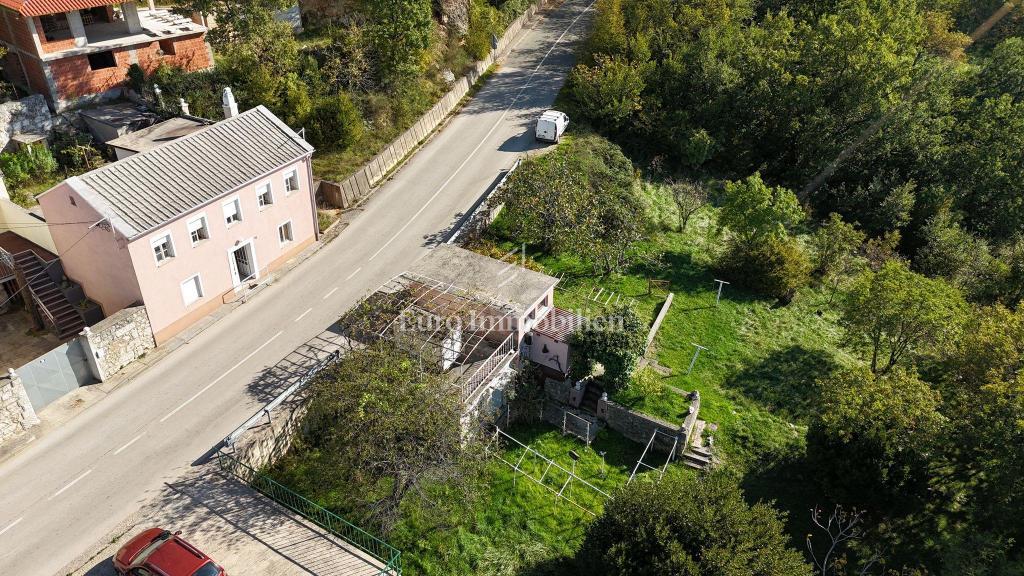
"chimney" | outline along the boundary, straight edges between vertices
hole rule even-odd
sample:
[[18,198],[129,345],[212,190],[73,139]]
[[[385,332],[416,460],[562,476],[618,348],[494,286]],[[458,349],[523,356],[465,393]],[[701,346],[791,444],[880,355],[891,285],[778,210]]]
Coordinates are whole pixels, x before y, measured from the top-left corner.
[[187,102],[183,98],[179,98],[179,104],[180,110],[183,115],[189,115],[190,113],[189,106]]
[[222,100],[223,109],[225,120],[236,116],[239,114],[237,102],[236,102],[230,87],[225,87],[223,91]]

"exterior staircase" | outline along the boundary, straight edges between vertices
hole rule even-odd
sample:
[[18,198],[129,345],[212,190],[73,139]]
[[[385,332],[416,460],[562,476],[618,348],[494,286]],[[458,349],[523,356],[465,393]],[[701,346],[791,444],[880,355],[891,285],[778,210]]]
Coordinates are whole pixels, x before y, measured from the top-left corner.
[[708,467],[712,464],[712,453],[705,447],[690,446],[683,454],[683,464],[687,466],[698,470],[702,470]]
[[45,270],[45,265],[39,257],[30,250],[13,255],[15,266],[21,273],[28,287],[35,305],[46,324],[53,329],[61,340],[66,340],[78,334],[86,325],[80,313],[68,300],[61,289]]

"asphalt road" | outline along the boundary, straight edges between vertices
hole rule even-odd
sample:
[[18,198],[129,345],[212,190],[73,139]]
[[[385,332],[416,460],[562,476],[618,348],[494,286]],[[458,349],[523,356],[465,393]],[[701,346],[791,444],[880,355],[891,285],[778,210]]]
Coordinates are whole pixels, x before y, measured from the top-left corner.
[[56,573],[156,495],[165,484],[182,477],[197,460],[268,399],[269,391],[256,385],[263,371],[324,329],[357,300],[425,254],[521,152],[534,147],[531,121],[552,103],[573,61],[574,43],[584,34],[590,0],[569,0],[535,23],[475,98],[365,205],[362,214],[333,242],[251,300],[109,396],[0,465],[0,575],[43,575]]

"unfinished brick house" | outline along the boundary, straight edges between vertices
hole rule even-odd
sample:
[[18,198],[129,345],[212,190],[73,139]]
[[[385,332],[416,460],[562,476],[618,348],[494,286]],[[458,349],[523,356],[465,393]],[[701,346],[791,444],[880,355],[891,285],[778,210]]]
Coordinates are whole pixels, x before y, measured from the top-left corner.
[[44,94],[53,109],[59,111],[84,102],[119,95],[129,66],[136,63],[149,73],[163,63],[193,71],[212,67],[212,55],[205,41],[206,28],[188,19],[154,7],[152,1],[144,10],[135,2],[113,3],[109,0],[0,0],[0,41],[9,51],[2,64],[7,79],[27,92]]

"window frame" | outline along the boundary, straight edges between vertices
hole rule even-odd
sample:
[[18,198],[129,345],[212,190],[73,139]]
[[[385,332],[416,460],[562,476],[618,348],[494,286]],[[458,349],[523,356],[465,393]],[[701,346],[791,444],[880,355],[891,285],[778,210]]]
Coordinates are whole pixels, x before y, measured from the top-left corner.
[[[293,221],[289,219],[278,226],[278,234],[279,246],[284,246],[293,242],[294,242],[294,227],[292,222]],[[282,239],[282,230],[287,226],[288,233],[288,239]]]
[[[285,197],[289,196],[293,193],[298,191],[301,187],[301,181],[299,178],[299,172],[298,168],[294,168],[283,173],[284,179]],[[295,188],[293,189],[290,188],[290,182],[294,176]]]
[[[176,251],[174,245],[173,237],[171,231],[167,231],[150,241],[151,249],[155,262],[158,267],[162,265],[176,257]],[[166,254],[162,259],[158,257],[156,250],[158,246],[164,243],[163,240],[166,240],[167,247]]]
[[[192,246],[194,247],[211,238],[210,234],[209,221],[205,212],[203,212],[188,220],[186,224],[186,231]],[[190,226],[197,221],[201,221],[203,226],[198,230],[204,230],[206,235],[205,238],[201,238],[198,240],[193,239],[192,236],[193,231]]]
[[[273,206],[276,202],[272,181],[268,179],[267,181],[260,183],[256,188],[257,205],[259,210],[261,211]],[[264,196],[269,196],[269,202],[264,202]],[[265,189],[265,193],[260,191]]]
[[[200,273],[196,273],[182,281],[179,286],[181,292],[182,300],[185,306],[188,307],[203,299],[205,296],[205,292]],[[191,301],[187,301],[185,294],[185,286],[192,282],[196,289],[196,298]]]
[[[244,217],[239,196],[235,196],[223,202],[222,203],[222,219],[225,223],[226,227],[229,228],[243,221]],[[224,209],[229,205],[233,205],[235,209],[235,220],[228,222]]]

